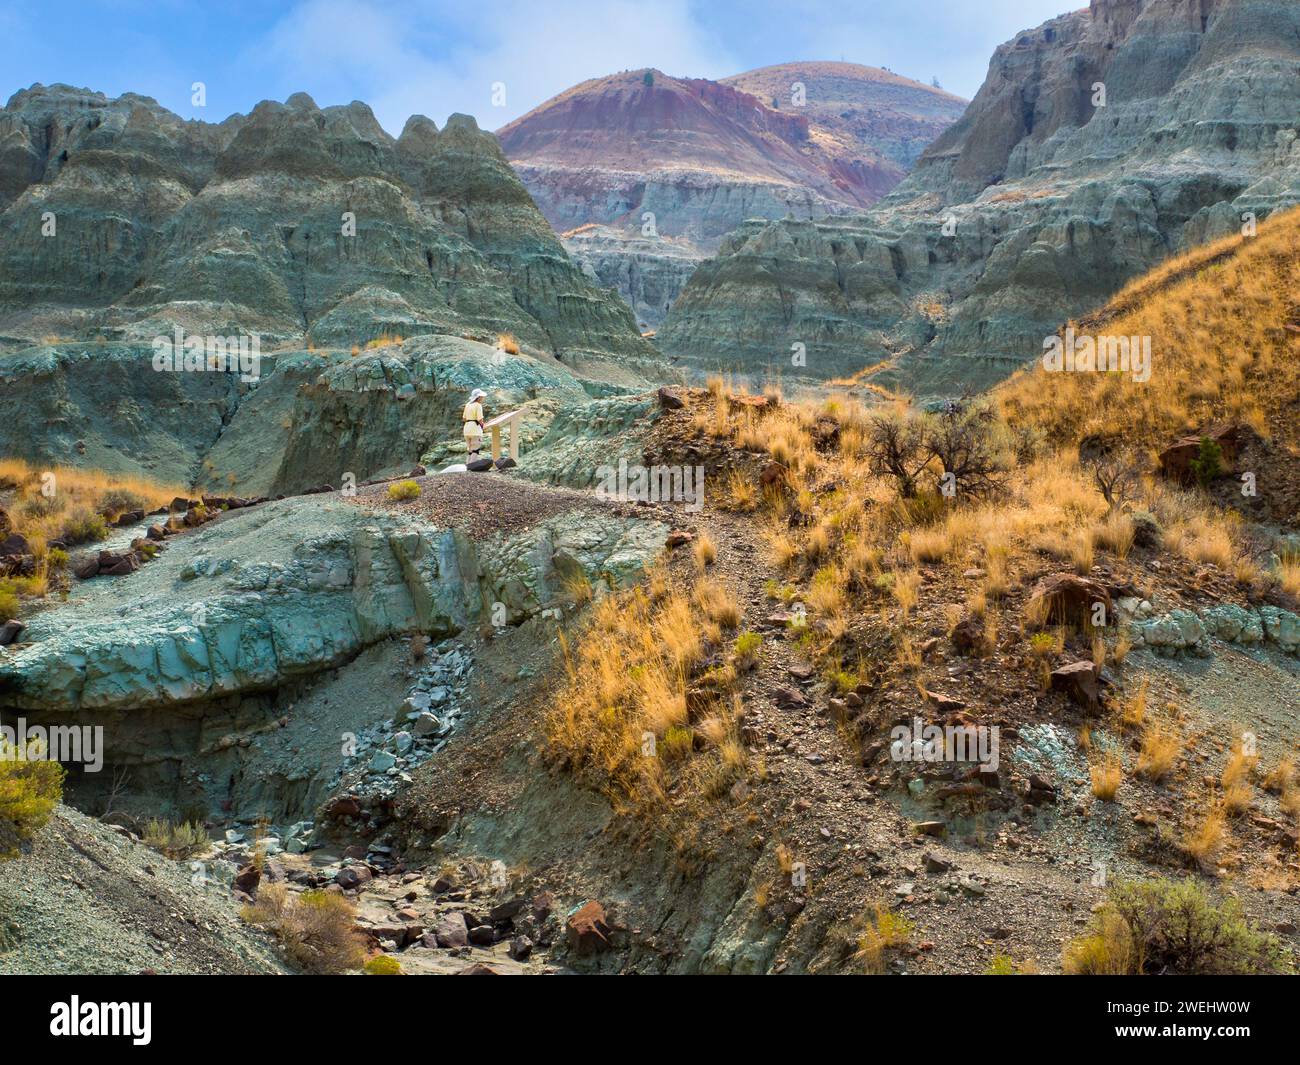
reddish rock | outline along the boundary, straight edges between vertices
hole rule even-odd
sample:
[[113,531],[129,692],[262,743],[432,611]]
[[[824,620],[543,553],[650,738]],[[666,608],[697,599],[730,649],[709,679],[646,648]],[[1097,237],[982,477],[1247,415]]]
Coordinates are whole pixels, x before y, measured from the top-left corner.
[[33,555],[11,554],[9,555],[0,555],[0,576],[7,577],[21,577],[32,576],[36,569],[36,561]]
[[668,410],[679,410],[685,408],[685,400],[674,390],[667,387],[661,387],[658,391],[658,400],[662,408]]
[[373,875],[369,867],[363,864],[355,864],[341,868],[335,877],[335,882],[345,890],[354,890],[372,879]]
[[610,928],[608,924],[604,907],[598,901],[592,900],[579,907],[566,921],[566,938],[570,949],[581,956],[586,956],[607,950],[610,946]]
[[922,691],[926,700],[939,711],[943,713],[949,713],[961,710],[967,706],[965,702],[947,694],[926,689]]
[[1024,607],[1026,616],[1034,618],[1039,624],[1071,624],[1087,627],[1093,624],[1096,605],[1101,604],[1105,609],[1104,622],[1110,622],[1112,608],[1111,595],[1107,586],[1096,580],[1070,573],[1060,572],[1045,576],[1035,584]]
[[760,474],[760,483],[763,488],[782,487],[787,483],[788,469],[783,463],[772,461],[764,466]]
[[457,971],[454,975],[501,975],[498,971],[483,963],[475,963]]
[[549,891],[541,891],[531,899],[531,907],[534,918],[540,923],[545,921],[555,909],[556,903],[555,896]]
[[119,576],[131,573],[139,569],[140,561],[138,555],[131,551],[118,553],[109,551],[100,551],[98,558],[98,576]]
[[1203,433],[1182,438],[1161,452],[1158,462],[1161,474],[1180,483],[1189,484],[1196,480],[1191,464],[1199,456],[1202,439],[1208,439],[1219,445],[1225,472],[1229,471],[1236,462],[1246,441],[1247,429],[1241,425],[1228,424],[1211,427]]
[[255,897],[261,880],[262,872],[261,868],[253,863],[248,863],[239,869],[232,883],[232,889],[236,891],[241,892],[251,898]]
[[359,817],[362,811],[360,803],[356,797],[349,795],[343,795],[332,800],[326,809],[325,814],[327,818],[338,819]]
[[467,946],[469,942],[469,933],[463,913],[459,911],[452,911],[441,916],[432,927],[432,932],[436,937],[439,947],[453,949]]
[[79,579],[83,580],[90,579],[98,575],[100,563],[98,556],[92,556],[73,566],[73,574]]
[[984,626],[979,620],[972,616],[965,616],[954,628],[950,638],[954,647],[963,654],[967,654],[980,650],[984,643]]
[[149,540],[156,541],[161,541],[165,539],[166,533],[162,526],[154,525],[148,528],[146,535]]
[[1101,693],[1101,685],[1098,670],[1093,662],[1085,660],[1068,664],[1051,672],[1051,690],[1066,692],[1074,702],[1086,709],[1095,710],[1099,702]]
[[17,555],[28,555],[32,553],[28,540],[22,534],[10,532],[0,543],[0,556]]
[[694,535],[688,531],[682,530],[671,530],[666,539],[666,544],[669,548],[673,548],[691,543],[694,539]]

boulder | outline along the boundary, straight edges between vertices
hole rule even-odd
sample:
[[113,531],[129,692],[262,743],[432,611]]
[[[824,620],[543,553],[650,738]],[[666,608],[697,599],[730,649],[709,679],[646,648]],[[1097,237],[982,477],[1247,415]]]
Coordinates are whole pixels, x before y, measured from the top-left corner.
[[24,628],[23,623],[14,619],[10,619],[0,626],[0,646],[7,646],[17,641]]
[[239,869],[232,883],[232,888],[241,892],[251,898],[255,897],[262,877],[262,869],[260,865],[250,862]]
[[73,573],[78,579],[85,580],[90,579],[98,575],[99,571],[100,563],[98,555],[94,555],[83,560],[73,566]]
[[1085,628],[1093,625],[1095,608],[1099,603],[1105,609],[1104,624],[1111,618],[1112,604],[1110,590],[1101,581],[1067,572],[1059,572],[1042,577],[1032,589],[1024,607],[1026,617],[1034,619],[1039,625],[1060,624],[1078,625]]
[[1098,670],[1092,661],[1078,661],[1058,668],[1051,673],[1051,690],[1065,692],[1074,702],[1088,710],[1096,710],[1101,696],[1101,683]]
[[661,387],[658,391],[657,395],[660,406],[666,410],[679,410],[685,408],[685,401],[677,391],[668,387]]
[[354,890],[368,882],[374,877],[370,868],[364,864],[358,863],[341,868],[335,876],[335,882],[345,890]]
[[140,557],[133,551],[122,552],[100,551],[98,558],[98,576],[120,576],[135,572],[140,568]]
[[592,900],[583,904],[570,915],[566,922],[566,940],[570,949],[580,956],[588,956],[608,950],[611,946],[610,939],[611,930],[608,923],[605,909],[598,901]]
[[459,911],[452,911],[441,916],[433,925],[432,932],[435,936],[440,947],[447,948],[461,948],[467,946],[469,942],[469,933],[463,913]]
[[30,555],[32,552],[28,541],[22,534],[11,532],[0,543],[0,556],[19,555]]

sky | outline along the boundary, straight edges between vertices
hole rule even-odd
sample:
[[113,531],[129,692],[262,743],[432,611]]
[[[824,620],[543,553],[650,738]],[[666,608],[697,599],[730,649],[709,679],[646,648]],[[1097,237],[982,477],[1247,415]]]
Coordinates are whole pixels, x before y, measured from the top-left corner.
[[[971,98],[983,80],[994,48],[1022,31],[1083,4],[1083,0],[463,0],[304,0],[282,4],[239,0],[218,3],[171,0],[6,0],[0,8],[0,100],[35,83],[63,82],[116,95],[129,91],[153,97],[182,117],[219,121],[266,98],[281,100],[304,90],[321,106],[363,100],[394,136],[413,112],[427,115],[441,126],[452,112],[472,113],[483,128],[498,128],[576,82],[622,70],[653,67],[673,76],[719,78],[761,66],[796,60],[842,60],[883,67]],[[194,106],[194,83],[204,84],[204,106]]]

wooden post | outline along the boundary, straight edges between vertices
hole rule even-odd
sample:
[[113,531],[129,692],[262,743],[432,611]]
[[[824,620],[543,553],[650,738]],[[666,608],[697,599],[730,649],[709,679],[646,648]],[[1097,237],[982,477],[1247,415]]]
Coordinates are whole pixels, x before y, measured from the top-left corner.
[[491,446],[493,461],[499,460],[501,456],[501,432],[503,428],[509,428],[509,452],[510,458],[517,462],[519,454],[519,435],[523,412],[522,410],[515,410],[498,415],[485,423],[485,427],[491,431]]

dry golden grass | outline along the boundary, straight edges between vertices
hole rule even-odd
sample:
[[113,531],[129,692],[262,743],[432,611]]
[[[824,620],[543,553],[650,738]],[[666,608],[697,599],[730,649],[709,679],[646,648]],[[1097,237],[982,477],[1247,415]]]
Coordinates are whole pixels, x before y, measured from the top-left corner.
[[742,512],[750,512],[756,508],[758,501],[758,491],[752,480],[733,469],[729,475],[726,485],[726,493],[729,505],[731,509]]
[[1183,842],[1183,848],[1204,870],[1210,870],[1214,868],[1223,852],[1226,836],[1226,820],[1224,811],[1216,806],[1209,809],[1201,820],[1192,826],[1185,835]]
[[1276,574],[1278,585],[1286,592],[1292,596],[1300,598],[1300,556],[1291,555],[1281,559]]
[[1128,557],[1135,539],[1135,529],[1132,519],[1123,513],[1116,512],[1109,515],[1101,522],[1091,529],[1092,546],[1108,551],[1122,561]]
[[1286,755],[1280,758],[1276,766],[1265,775],[1263,785],[1266,790],[1275,794],[1281,794],[1291,789],[1295,785],[1297,778],[1297,772],[1295,760],[1292,756]]
[[918,601],[920,582],[920,574],[914,570],[896,570],[893,575],[894,579],[891,588],[894,597],[898,605],[903,618],[907,618]]
[[887,952],[905,946],[909,941],[916,928],[909,919],[877,903],[871,911],[861,922],[861,930],[857,936],[854,956],[868,973],[877,974],[884,972]]
[[1168,775],[1182,749],[1182,742],[1176,727],[1171,723],[1154,721],[1147,724],[1143,731],[1136,772],[1153,782],[1158,782]]
[[1249,778],[1258,762],[1258,756],[1244,752],[1239,740],[1234,746],[1221,776],[1223,810],[1229,816],[1238,816],[1248,810],[1254,796],[1253,790]]
[[1125,373],[1047,373],[1040,365],[1018,374],[997,391],[1003,412],[1013,426],[1038,428],[1061,447],[1096,433],[1109,437],[1121,425],[1131,446],[1156,448],[1185,433],[1221,420],[1243,421],[1269,433],[1295,434],[1294,416],[1287,413],[1288,398],[1300,393],[1300,360],[1295,357],[1300,339],[1284,325],[1295,320],[1294,294],[1300,290],[1299,208],[1268,218],[1254,238],[1234,236],[1179,256],[1127,286],[1098,314],[1078,325],[1080,333],[1151,337],[1153,347],[1151,380],[1141,384]]
[[701,531],[696,537],[693,545],[692,552],[696,568],[701,573],[715,562],[717,553],[715,544],[707,532]]
[[1110,753],[1090,768],[1091,790],[1094,796],[1104,801],[1113,801],[1123,780],[1123,766],[1118,754]]
[[1144,677],[1134,692],[1126,695],[1118,703],[1118,716],[1121,729],[1136,730],[1142,728],[1145,723],[1148,707],[1148,682]]

